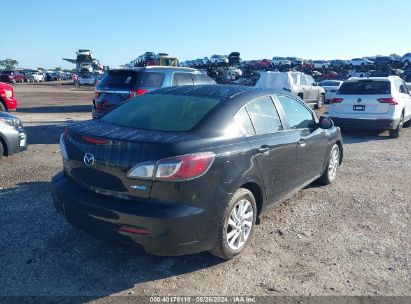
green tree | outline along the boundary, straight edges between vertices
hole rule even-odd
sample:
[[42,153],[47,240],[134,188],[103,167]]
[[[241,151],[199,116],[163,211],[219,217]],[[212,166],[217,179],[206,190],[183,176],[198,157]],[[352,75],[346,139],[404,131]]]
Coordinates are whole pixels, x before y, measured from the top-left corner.
[[60,67],[55,67],[55,69],[53,70],[58,71],[62,71],[62,68]]
[[6,70],[10,70],[15,69],[18,65],[18,61],[15,61],[17,60],[6,58],[8,59],[2,60],[0,60],[0,67],[1,67]]
[[389,55],[391,56],[398,59],[402,57],[401,56],[395,53]]

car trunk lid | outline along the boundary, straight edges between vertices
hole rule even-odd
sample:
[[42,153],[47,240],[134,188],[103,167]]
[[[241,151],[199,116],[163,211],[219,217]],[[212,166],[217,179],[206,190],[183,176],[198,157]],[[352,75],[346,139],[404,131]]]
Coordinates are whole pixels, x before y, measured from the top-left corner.
[[385,114],[391,110],[391,104],[381,102],[382,99],[392,98],[391,91],[391,83],[387,80],[381,80],[363,79],[365,80],[351,81],[343,83],[332,100],[333,111],[337,113],[360,115],[373,114]]
[[[152,180],[140,180],[127,178],[126,174],[136,164],[148,161],[154,161],[171,156],[173,151],[169,144],[194,136],[184,132],[162,132],[141,130],[94,121],[88,121],[73,124],[69,127],[64,139],[69,158],[65,163],[65,171],[72,180],[84,187],[95,192],[118,197],[136,197],[145,198],[149,197]],[[94,158],[94,163],[87,158]]]

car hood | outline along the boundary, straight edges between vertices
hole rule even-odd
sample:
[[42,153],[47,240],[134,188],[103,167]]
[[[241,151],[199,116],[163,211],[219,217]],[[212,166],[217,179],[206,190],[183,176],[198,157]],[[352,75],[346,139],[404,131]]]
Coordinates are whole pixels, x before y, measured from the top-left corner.
[[0,89],[13,90],[13,87],[11,85],[1,82],[0,83]]

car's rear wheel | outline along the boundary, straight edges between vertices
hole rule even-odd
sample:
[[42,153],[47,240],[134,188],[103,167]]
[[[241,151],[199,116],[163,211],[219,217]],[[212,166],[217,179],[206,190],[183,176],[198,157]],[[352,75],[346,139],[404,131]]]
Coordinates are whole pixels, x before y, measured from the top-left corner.
[[320,180],[320,182],[326,185],[330,184],[335,180],[340,162],[340,149],[338,145],[334,144],[329,155],[327,163],[326,168],[319,180]]
[[1,139],[0,142],[0,160],[4,155],[4,149]]
[[401,116],[400,120],[396,129],[392,130],[389,130],[389,134],[391,136],[389,137],[396,138],[400,137],[402,128],[404,124],[404,112]]
[[320,94],[319,99],[318,98],[317,102],[314,107],[316,108],[314,109],[318,109],[322,108],[322,107],[324,103],[324,94]]
[[256,219],[256,214],[257,212],[255,199],[252,193],[248,189],[240,188],[235,193],[227,204],[221,224],[220,224],[218,233],[212,249],[210,253],[227,260],[233,258],[242,252],[248,243],[252,235]]
[[1,97],[0,100],[0,112],[6,112],[6,108],[2,101],[1,102]]
[[411,118],[406,122],[404,122],[403,126],[409,128],[407,127],[411,127]]

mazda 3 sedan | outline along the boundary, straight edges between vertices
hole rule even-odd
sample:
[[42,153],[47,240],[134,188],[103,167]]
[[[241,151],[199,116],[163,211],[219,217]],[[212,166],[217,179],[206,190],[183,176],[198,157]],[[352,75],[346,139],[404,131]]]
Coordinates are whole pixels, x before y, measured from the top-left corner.
[[66,129],[60,141],[64,170],[53,178],[53,196],[56,208],[72,225],[102,238],[138,244],[149,253],[159,255],[178,255],[208,251],[224,259],[230,259],[242,252],[252,236],[256,221],[263,212],[318,179],[325,184],[333,182],[342,159],[343,149],[340,131],[329,118],[319,118],[301,99],[281,93],[249,87],[207,85],[165,88],[136,97],[118,106],[97,120],[74,123]]

